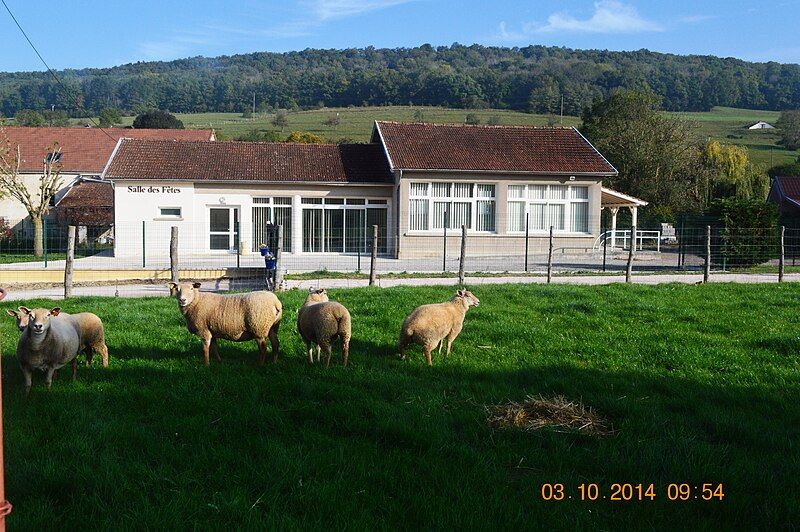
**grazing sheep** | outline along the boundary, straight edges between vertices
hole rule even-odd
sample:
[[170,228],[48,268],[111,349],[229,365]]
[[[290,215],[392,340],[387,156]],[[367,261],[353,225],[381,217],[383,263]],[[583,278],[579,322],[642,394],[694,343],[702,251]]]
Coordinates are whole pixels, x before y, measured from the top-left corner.
[[77,367],[76,358],[80,345],[80,334],[76,325],[72,320],[58,319],[51,319],[59,315],[60,311],[59,306],[50,310],[43,308],[38,308],[27,312],[30,316],[26,327],[18,342],[17,357],[24,376],[26,395],[30,390],[32,369],[43,369],[46,373],[45,381],[49,389],[55,370],[71,362],[73,380],[75,379]]
[[[97,315],[87,312],[78,313],[73,315],[63,312],[58,313],[58,319],[66,319],[73,320],[79,328],[81,340],[81,350],[86,356],[87,364],[91,365],[94,351],[100,354],[103,362],[103,367],[108,367],[108,351],[105,341],[105,336],[103,323]],[[30,316],[30,310],[24,307],[18,307],[18,310],[7,309],[7,314],[15,318],[18,329],[23,332],[27,326]]]
[[405,360],[405,350],[408,344],[413,343],[422,345],[428,366],[432,365],[431,351],[438,345],[440,355],[445,337],[447,341],[446,358],[450,354],[452,343],[462,330],[464,318],[468,309],[473,306],[478,306],[480,302],[472,293],[466,290],[458,290],[449,302],[423,305],[418,307],[405,319],[400,336],[398,348],[402,359]]
[[270,339],[272,350],[272,363],[277,361],[279,346],[278,331],[282,314],[282,304],[274,293],[265,291],[257,291],[245,294],[223,295],[199,291],[201,283],[175,283],[171,282],[167,285],[178,301],[180,310],[186,320],[188,330],[203,339],[203,357],[205,366],[209,364],[209,350],[213,351],[216,360],[221,361],[218,351],[217,338],[238,341],[256,340],[259,348],[259,365],[264,365],[266,354],[266,338]]
[[0,288],[0,300],[4,299],[6,297],[7,293],[7,292],[4,288]]
[[303,305],[298,312],[297,328],[306,345],[309,362],[313,364],[312,343],[317,345],[317,362],[320,362],[320,350],[324,351],[326,358],[326,368],[329,367],[331,356],[331,344],[337,337],[341,338],[343,355],[343,366],[347,366],[349,354],[349,344],[351,336],[351,317],[349,312],[344,306],[337,302],[330,302],[325,289],[311,289]]

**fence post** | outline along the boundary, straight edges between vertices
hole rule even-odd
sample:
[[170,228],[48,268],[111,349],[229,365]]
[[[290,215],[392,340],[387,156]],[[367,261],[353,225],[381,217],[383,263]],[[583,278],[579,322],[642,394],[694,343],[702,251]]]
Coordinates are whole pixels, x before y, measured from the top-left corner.
[[444,218],[443,249],[443,272],[447,271],[446,263],[447,257],[447,231],[449,224],[448,215],[448,211],[444,211]]
[[275,272],[273,282],[273,291],[277,291],[283,282],[282,263],[283,232],[283,225],[277,225],[277,240],[275,252],[276,265],[275,266]]
[[42,221],[43,229],[42,234],[43,232],[43,246],[44,264],[44,268],[48,268],[48,238],[47,221],[46,219]]
[[608,240],[607,229],[606,231],[602,231],[605,236],[605,237],[603,241],[603,253],[602,272],[606,272],[607,258],[607,252]]
[[704,270],[704,276],[703,283],[709,283],[711,264],[711,226],[707,224],[706,231],[706,248]]
[[146,268],[146,251],[145,253],[146,243],[145,222],[146,221],[142,220],[142,268]]
[[73,274],[73,268],[75,244],[75,239],[76,227],[71,225],[68,228],[68,238],[65,264],[64,285],[64,298],[66,299],[72,296]]
[[371,250],[370,270],[369,285],[372,286],[375,284],[376,276],[376,264],[378,241],[378,226],[373,224],[373,234]]
[[779,264],[778,281],[782,283],[784,279],[785,261],[785,226],[781,226],[780,239],[780,247]]
[[237,269],[240,268],[241,245],[241,241],[240,226],[239,221],[234,221],[234,228],[236,236],[236,265]]
[[525,241],[525,261],[524,268],[525,272],[528,272],[528,267],[529,245],[529,213],[526,213]]
[[635,250],[635,243],[636,227],[634,224],[631,229],[631,233],[632,237],[631,244],[629,247],[629,253],[627,261],[626,270],[626,283],[632,283],[632,269]]
[[[2,403],[2,379],[0,379],[0,531],[5,532],[6,526],[6,516],[12,512],[12,505],[5,497],[5,482],[4,465],[3,442],[3,423],[2,414],[3,410]],[[0,301],[6,296],[6,290],[0,289]],[[0,347],[0,359],[2,359],[2,350]]]
[[683,266],[683,257],[682,257],[684,245],[684,224],[685,223],[681,222],[679,235],[678,248],[678,263],[677,265],[680,270]]
[[554,244],[553,239],[554,228],[551,224],[549,234],[549,251],[548,255],[547,276],[547,283],[551,283],[552,275],[553,248]]
[[178,249],[178,226],[171,226],[170,253],[170,260],[171,278],[172,282],[179,283]]
[[462,225],[461,228],[462,237],[461,240],[460,257],[459,262],[459,284],[463,286],[465,281],[465,256],[466,250],[467,234],[466,225]]

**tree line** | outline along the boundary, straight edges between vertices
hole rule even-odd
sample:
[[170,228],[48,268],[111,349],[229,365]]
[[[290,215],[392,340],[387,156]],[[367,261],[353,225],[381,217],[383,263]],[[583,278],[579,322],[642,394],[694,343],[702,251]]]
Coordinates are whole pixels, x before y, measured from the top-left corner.
[[427,45],[410,48],[378,49],[372,47],[336,50],[311,49],[284,53],[263,52],[211,58],[198,57],[165,62],[141,62],[109,68],[72,69],[59,72],[66,92],[45,72],[0,73],[0,112],[9,117],[24,109],[64,109],[74,116],[96,115],[105,108],[117,108],[128,114],[155,108],[179,112],[241,112],[251,107],[254,93],[258,109],[290,109],[329,106],[431,105],[459,108],[494,108],[558,114],[562,108],[565,114],[580,115],[584,108],[620,89],[639,90],[658,94],[663,108],[670,111],[705,111],[716,105],[756,109],[784,110],[800,107],[800,65],[748,62],[736,59],[708,56],[663,54],[645,50],[620,52],[536,46],[518,48],[452,45],[439,47]]

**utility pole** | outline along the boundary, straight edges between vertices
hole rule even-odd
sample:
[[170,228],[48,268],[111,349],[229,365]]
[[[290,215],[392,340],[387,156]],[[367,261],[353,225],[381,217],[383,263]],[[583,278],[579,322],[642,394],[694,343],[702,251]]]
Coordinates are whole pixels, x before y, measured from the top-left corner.
[[256,95],[254,91],[253,95],[252,106],[252,114],[254,117],[256,110]]

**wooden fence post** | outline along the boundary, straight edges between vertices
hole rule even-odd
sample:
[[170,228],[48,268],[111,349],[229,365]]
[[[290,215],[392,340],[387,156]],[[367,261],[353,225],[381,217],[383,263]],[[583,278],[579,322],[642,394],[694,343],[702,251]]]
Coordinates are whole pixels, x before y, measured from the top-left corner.
[[376,264],[378,241],[378,226],[373,224],[373,234],[371,251],[370,270],[369,285],[372,286],[375,284],[376,276]]
[[634,224],[631,228],[631,244],[629,247],[629,253],[626,268],[626,283],[632,283],[632,269],[635,249],[636,227]]
[[703,282],[708,283],[710,278],[711,262],[711,226],[707,224],[706,231],[706,248],[704,268],[704,275]]
[[178,226],[171,226],[170,251],[170,259],[171,281],[174,283],[179,283],[179,272],[178,249]]
[[780,239],[780,247],[779,264],[778,281],[782,283],[784,279],[785,267],[785,226],[781,226]]
[[67,247],[67,251],[65,263],[64,288],[64,298],[66,299],[72,296],[73,273],[76,227],[71,225],[68,228]]
[[461,234],[462,232],[460,255],[459,264],[459,284],[463,286],[465,281],[465,258],[467,237],[467,233],[466,226],[462,224],[461,229]]
[[528,268],[529,246],[529,213],[526,213],[525,241],[525,257],[524,268],[525,272],[528,272]]
[[283,282],[282,261],[283,233],[283,225],[277,225],[277,240],[275,252],[275,257],[276,261],[275,268],[275,273],[273,281],[273,291],[278,291]]
[[447,232],[449,224],[448,213],[445,209],[444,216],[444,221],[443,244],[443,272],[447,271],[446,261],[447,259]]
[[553,254],[554,242],[553,240],[554,228],[551,224],[549,234],[549,249],[547,271],[547,283],[551,283],[552,277],[552,270]]

